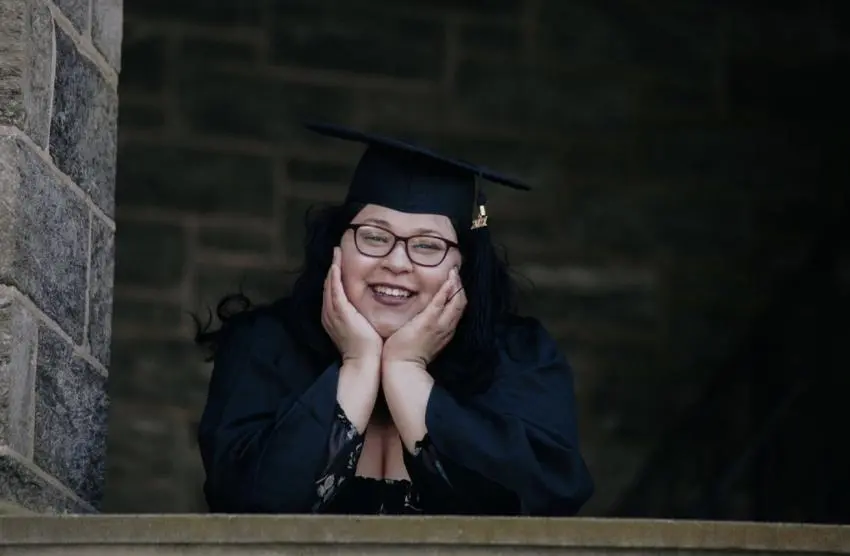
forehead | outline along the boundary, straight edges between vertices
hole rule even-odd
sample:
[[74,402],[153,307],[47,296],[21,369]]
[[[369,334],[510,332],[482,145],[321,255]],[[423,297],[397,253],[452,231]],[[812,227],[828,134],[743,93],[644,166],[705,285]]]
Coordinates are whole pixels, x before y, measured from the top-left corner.
[[370,204],[365,206],[356,217],[357,222],[371,221],[384,224],[390,228],[393,232],[404,235],[426,231],[434,232],[448,238],[456,239],[456,232],[449,218],[443,215],[435,214],[423,214],[403,212],[377,205]]

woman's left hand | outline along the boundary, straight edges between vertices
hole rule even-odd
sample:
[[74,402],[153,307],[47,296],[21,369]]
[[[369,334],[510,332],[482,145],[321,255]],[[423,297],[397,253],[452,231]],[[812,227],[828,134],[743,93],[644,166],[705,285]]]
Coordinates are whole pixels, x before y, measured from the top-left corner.
[[423,311],[389,337],[384,344],[382,358],[385,363],[393,363],[400,362],[413,363],[425,368],[448,343],[454,335],[457,325],[467,304],[467,299],[457,269],[452,269],[447,279]]

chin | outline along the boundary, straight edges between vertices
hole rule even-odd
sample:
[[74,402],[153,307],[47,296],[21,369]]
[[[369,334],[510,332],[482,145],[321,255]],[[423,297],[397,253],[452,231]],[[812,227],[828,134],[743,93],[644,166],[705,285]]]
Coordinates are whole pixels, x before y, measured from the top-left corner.
[[402,322],[378,321],[380,322],[373,322],[372,325],[381,338],[386,339],[393,335],[396,331],[402,327],[404,323]]
[[366,316],[372,326],[384,340],[390,337],[410,320],[409,316],[405,314],[392,314],[392,312],[380,311],[376,311]]

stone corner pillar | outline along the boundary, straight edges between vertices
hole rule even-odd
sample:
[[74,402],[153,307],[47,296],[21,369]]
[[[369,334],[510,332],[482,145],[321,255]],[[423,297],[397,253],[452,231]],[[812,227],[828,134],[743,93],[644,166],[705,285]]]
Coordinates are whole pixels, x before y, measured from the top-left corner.
[[86,513],[98,510],[104,485],[108,366],[110,353],[114,250],[114,184],[117,130],[117,86],[120,60],[122,0],[0,0],[0,513]]

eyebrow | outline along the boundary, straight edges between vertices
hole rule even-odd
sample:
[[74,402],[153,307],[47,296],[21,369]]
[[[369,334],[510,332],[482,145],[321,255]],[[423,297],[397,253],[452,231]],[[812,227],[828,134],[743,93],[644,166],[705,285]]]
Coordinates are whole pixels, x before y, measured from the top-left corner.
[[[374,218],[368,218],[364,220],[364,223],[369,223],[388,228],[392,229],[392,225],[387,221],[382,219]],[[443,238],[443,234],[435,230],[428,228],[419,228],[412,231],[412,235],[429,234],[433,234]]]

